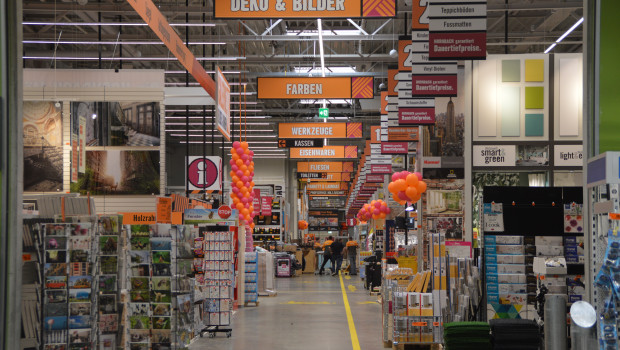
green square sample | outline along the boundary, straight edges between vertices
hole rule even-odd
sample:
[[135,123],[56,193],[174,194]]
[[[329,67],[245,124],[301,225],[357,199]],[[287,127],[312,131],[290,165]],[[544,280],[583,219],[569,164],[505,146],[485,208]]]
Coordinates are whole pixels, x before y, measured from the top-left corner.
[[525,87],[525,109],[544,109],[544,87]]
[[520,66],[521,60],[502,60],[502,82],[520,82]]
[[525,136],[544,136],[544,114],[525,114]]

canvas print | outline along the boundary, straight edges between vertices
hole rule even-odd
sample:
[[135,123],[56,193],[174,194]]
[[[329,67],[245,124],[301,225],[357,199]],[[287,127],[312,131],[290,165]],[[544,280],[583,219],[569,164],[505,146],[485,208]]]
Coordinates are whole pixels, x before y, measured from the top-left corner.
[[70,253],[70,262],[75,263],[73,262],[84,263],[88,262],[89,255],[88,251],[84,250],[71,250]]
[[67,316],[67,305],[63,303],[54,303],[50,304],[46,304],[44,308],[44,312],[45,316],[51,317],[58,316]]
[[69,275],[72,276],[79,276],[88,275],[90,271],[90,263],[86,262],[73,262],[69,264]]
[[86,166],[84,174],[79,174],[78,182],[71,184],[71,192],[85,194],[89,192],[93,195],[134,195],[138,194],[151,195],[160,193],[160,159],[159,151],[138,151],[116,150],[107,150],[103,151],[86,151]]
[[90,237],[90,231],[93,225],[89,222],[80,222],[82,223],[72,224],[70,226],[70,235],[73,236],[85,236]]
[[150,269],[150,265],[146,264],[142,264],[140,265],[131,267],[131,270],[132,276],[149,276]]
[[115,275],[101,275],[99,278],[99,288],[101,292],[115,292],[117,288],[117,276]]
[[151,236],[154,237],[171,237],[171,230],[172,226],[169,224],[155,224],[157,225],[152,225],[150,226],[152,233],[151,231]]
[[85,236],[71,236],[73,237],[69,237],[69,249],[74,250],[89,250],[90,248],[91,237]]
[[90,289],[92,286],[92,276],[72,276],[70,277],[69,278],[69,288],[80,289],[86,289],[86,288]]
[[167,303],[160,303],[156,304],[151,304],[152,314],[154,316],[170,316],[171,306],[171,304]]
[[116,311],[116,295],[111,294],[109,295],[105,294],[103,295],[99,295],[98,298],[99,303],[98,304],[99,312],[104,314],[108,314],[115,313]]
[[91,333],[91,329],[72,329],[69,333],[69,339],[72,344],[85,343],[89,343],[91,339],[90,340]]
[[549,164],[549,155],[548,146],[521,145],[518,145],[517,149],[517,153],[516,166],[545,166]]
[[91,314],[91,305],[90,301],[85,303],[70,303],[69,306],[69,312],[70,316],[87,316]]
[[131,225],[130,227],[131,233],[131,237],[148,237],[152,234],[150,232],[151,230],[151,226],[149,225]]
[[70,231],[70,226],[65,224],[45,224],[44,226],[45,236],[67,236]]
[[153,270],[153,276],[171,276],[171,272],[170,263],[166,263],[162,264],[154,262],[152,266]]
[[56,343],[66,343],[68,339],[68,332],[65,328],[61,330],[57,330],[53,331],[46,330],[44,337],[46,343],[49,343],[45,346],[45,350],[67,350],[67,344],[53,344]]
[[132,277],[131,280],[131,287],[132,291],[148,290],[149,288],[149,279],[146,277]]
[[427,190],[427,201],[428,209],[430,214],[459,214],[463,212],[463,192],[459,190]]
[[171,295],[170,291],[151,291],[151,302],[156,303],[170,303],[171,301]]
[[46,237],[45,240],[45,248],[49,250],[52,249],[67,249],[67,237],[58,237],[52,236],[50,237]]
[[100,259],[100,264],[101,273],[104,274],[113,274],[117,272],[118,261],[118,257],[116,256],[101,256]]
[[153,329],[171,329],[171,318],[169,317],[153,317],[152,321],[153,327]]
[[152,254],[152,260],[153,264],[170,264],[171,262],[171,252],[169,251],[153,251]]
[[129,315],[132,316],[150,316],[150,304],[148,303],[130,303],[129,306]]
[[131,237],[130,240],[130,244],[131,250],[136,251],[148,251],[150,246],[150,239],[147,237]]
[[149,317],[143,316],[131,316],[129,317],[130,321],[130,329],[150,329],[151,327],[151,320]]
[[130,301],[140,303],[145,302],[149,302],[150,298],[150,296],[149,291],[131,291],[130,294]]
[[25,101],[23,105],[23,124],[24,192],[54,192],[63,190],[63,166],[62,137],[62,104],[57,102]]
[[68,321],[66,316],[55,316],[53,317],[46,317],[45,316],[43,325],[45,330],[47,331],[58,330],[67,329],[67,323]]
[[446,240],[457,240],[462,241],[464,237],[463,232],[464,227],[463,224],[463,217],[440,217],[438,218],[428,218],[428,229],[430,233],[439,233],[446,236],[445,237]]
[[171,332],[170,330],[166,330],[154,329],[152,332],[152,342],[155,343],[170,343],[171,341]]
[[50,289],[66,289],[67,285],[67,277],[65,276],[46,276],[45,279],[45,288],[49,290]]
[[86,118],[86,133],[85,138],[87,146],[160,146],[160,107],[158,102],[71,102],[72,129],[79,124],[79,117]]
[[115,350],[116,348],[116,335],[114,334],[103,334],[99,336],[99,342],[100,346],[99,350]]
[[99,224],[100,222],[101,230],[101,234],[104,235],[118,235],[120,230],[121,225],[119,222],[119,217],[117,216],[112,216],[106,217],[108,216],[104,217],[100,217]]
[[118,249],[118,236],[100,236],[99,238],[100,252],[104,254],[113,254],[117,253]]
[[69,301],[73,303],[74,302],[90,302],[91,294],[91,290],[89,289],[70,289],[69,292]]

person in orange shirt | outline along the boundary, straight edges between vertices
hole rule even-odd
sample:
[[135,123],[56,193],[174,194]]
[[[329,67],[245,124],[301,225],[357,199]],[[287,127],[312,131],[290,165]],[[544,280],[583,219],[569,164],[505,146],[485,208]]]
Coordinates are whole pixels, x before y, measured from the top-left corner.
[[334,263],[331,251],[331,244],[333,244],[333,237],[329,236],[325,242],[323,243],[322,248],[324,253],[322,266],[321,266],[319,271],[319,275],[323,275],[325,265],[329,261],[331,262],[331,266],[330,271],[331,269],[332,273],[335,271],[334,267]]
[[359,246],[358,242],[353,239],[353,237],[349,237],[349,241],[346,243],[345,254],[347,257],[349,261],[350,267],[350,275],[357,275],[356,265],[357,251],[357,250]]

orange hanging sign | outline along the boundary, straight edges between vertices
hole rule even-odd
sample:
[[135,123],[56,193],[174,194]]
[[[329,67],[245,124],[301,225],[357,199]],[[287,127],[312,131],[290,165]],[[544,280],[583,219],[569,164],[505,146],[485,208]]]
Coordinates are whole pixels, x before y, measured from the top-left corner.
[[147,225],[156,224],[156,212],[124,212],[120,213],[123,217],[123,225]]

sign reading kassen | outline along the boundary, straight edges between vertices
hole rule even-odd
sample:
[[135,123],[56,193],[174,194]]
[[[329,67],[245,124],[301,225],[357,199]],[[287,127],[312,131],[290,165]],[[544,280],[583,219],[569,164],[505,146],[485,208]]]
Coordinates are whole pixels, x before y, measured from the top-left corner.
[[352,98],[352,82],[351,77],[258,77],[258,91],[257,95],[259,99],[348,99]]

